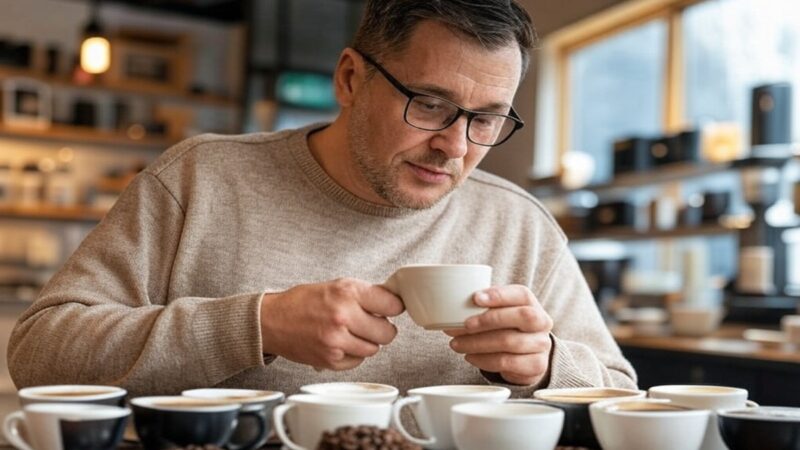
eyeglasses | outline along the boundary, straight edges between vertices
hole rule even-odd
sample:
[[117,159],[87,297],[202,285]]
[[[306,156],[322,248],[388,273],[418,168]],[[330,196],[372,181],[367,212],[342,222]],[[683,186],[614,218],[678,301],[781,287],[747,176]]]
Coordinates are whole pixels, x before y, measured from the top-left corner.
[[419,93],[409,89],[396,79],[384,68],[368,55],[356,50],[368,63],[376,68],[386,79],[391,85],[408,98],[404,113],[404,119],[406,123],[415,128],[428,131],[439,131],[448,128],[464,114],[467,119],[467,139],[474,144],[490,147],[499,145],[506,141],[519,129],[523,127],[524,123],[514,109],[510,107],[509,115],[489,112],[474,111],[464,108],[449,100],[432,95]]

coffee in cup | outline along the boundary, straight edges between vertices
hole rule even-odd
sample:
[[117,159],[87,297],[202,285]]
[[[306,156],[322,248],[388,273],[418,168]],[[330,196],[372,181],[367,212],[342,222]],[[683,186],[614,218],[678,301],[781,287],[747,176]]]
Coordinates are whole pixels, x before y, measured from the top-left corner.
[[392,274],[383,286],[400,297],[413,321],[428,330],[437,330],[463,328],[465,319],[483,312],[487,309],[477,306],[473,299],[474,294],[491,286],[492,267],[485,265],[451,264],[434,264],[432,265],[413,265],[403,266]]
[[359,400],[365,400],[391,403],[396,399],[399,393],[398,389],[394,386],[383,384],[363,382],[332,382],[328,383],[321,383],[306,385],[300,388],[301,392],[309,394],[340,398]]
[[605,449],[626,450],[676,450],[699,449],[705,433],[710,411],[703,409],[693,409],[673,404],[670,400],[658,399],[636,398],[637,399],[615,399],[596,402],[589,406],[592,425],[600,446]]
[[649,396],[653,398],[670,399],[674,404],[699,409],[707,409],[712,411],[705,436],[700,450],[727,450],[717,425],[717,415],[712,412],[718,409],[741,408],[748,406],[758,406],[753,402],[748,401],[748,390],[733,387],[706,385],[663,385],[649,388]]
[[[32,403],[6,417],[3,430],[6,438],[15,448],[30,450],[68,450],[78,448],[100,450],[114,450],[122,440],[127,420],[131,413],[130,409],[106,405],[75,403]],[[21,427],[25,429],[25,434],[21,433]]]
[[564,410],[565,416],[561,436],[559,440],[559,445],[569,447],[581,447],[598,448],[599,446],[589,415],[589,405],[596,402],[612,399],[631,398],[645,398],[646,392],[637,390],[601,387],[542,389],[534,392],[534,398],[543,403]]
[[298,394],[290,396],[285,404],[276,407],[273,415],[276,434],[287,448],[291,450],[316,450],[322,436],[325,431],[331,432],[341,427],[366,425],[384,428],[389,427],[392,404],[387,402],[378,402],[370,400],[350,399],[308,394]]
[[137,434],[145,450],[160,450],[176,447],[212,445],[221,446],[227,444],[236,426],[242,405],[228,401],[211,399],[199,399],[180,396],[153,396],[149,397],[138,397],[131,400],[134,417],[134,422]]
[[46,402],[67,403],[82,403],[103,404],[111,406],[124,406],[125,396],[128,392],[120,387],[97,385],[47,385],[45,386],[28,387],[19,390],[18,395],[20,402],[23,406],[29,404]]
[[[452,449],[455,445],[450,416],[452,407],[462,403],[479,402],[500,403],[508,399],[511,393],[509,389],[500,386],[480,385],[447,385],[418,388],[409,390],[407,397],[402,398],[395,403],[392,409],[392,421],[395,428],[410,442],[432,449]],[[419,438],[411,435],[406,429],[401,420],[401,412],[406,405],[411,405],[417,423],[425,437]]]
[[284,400],[284,393],[273,391],[239,389],[208,388],[188,390],[181,392],[184,397],[234,403],[238,403],[242,405],[235,430],[229,440],[229,446],[238,450],[247,450],[259,448],[265,444],[272,430],[272,416],[274,408]]

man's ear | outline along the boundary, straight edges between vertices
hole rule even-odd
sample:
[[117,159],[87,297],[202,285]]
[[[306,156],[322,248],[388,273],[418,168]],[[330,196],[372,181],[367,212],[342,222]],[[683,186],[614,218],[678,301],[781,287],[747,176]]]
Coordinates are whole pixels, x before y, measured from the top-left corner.
[[334,73],[334,88],[336,97],[340,107],[344,108],[349,107],[353,104],[356,93],[362,88],[365,78],[365,72],[364,61],[356,51],[351,48],[347,48],[342,51]]

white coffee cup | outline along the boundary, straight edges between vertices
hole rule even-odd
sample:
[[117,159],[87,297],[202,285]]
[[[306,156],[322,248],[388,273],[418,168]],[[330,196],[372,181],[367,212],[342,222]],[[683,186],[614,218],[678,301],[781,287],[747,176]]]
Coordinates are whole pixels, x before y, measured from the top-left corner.
[[[12,413],[6,417],[3,428],[6,439],[19,450],[64,450],[72,447],[114,449],[122,439],[127,420],[131,413],[131,409],[114,406],[92,404],[42,403],[28,404],[21,410]],[[22,425],[25,430],[25,438],[19,433]]]
[[598,440],[602,448],[608,450],[696,450],[700,448],[707,427],[710,411],[691,409],[672,404],[668,399],[629,399],[627,400],[608,400],[594,403],[589,406],[591,421]]
[[715,411],[719,409],[742,408],[746,406],[757,406],[757,404],[747,400],[748,390],[732,387],[701,385],[663,385],[651,387],[648,392],[650,397],[660,399],[668,399],[677,405],[697,409],[707,409],[712,411],[709,417],[708,426],[701,448],[703,450],[727,450],[720,434]]
[[127,393],[125,389],[113,386],[95,385],[46,385],[44,386],[29,387],[19,390],[18,395],[20,402],[23,406],[34,403],[83,403],[102,404],[112,406],[124,406],[124,398]]
[[305,385],[300,388],[301,392],[309,394],[348,399],[370,401],[391,403],[396,399],[399,394],[398,389],[393,386],[384,384],[361,382],[331,382],[329,383],[322,383]]
[[403,266],[392,274],[383,286],[400,297],[413,321],[428,330],[437,330],[457,328],[463,328],[464,321],[469,317],[483,312],[487,309],[475,305],[472,297],[475,293],[491,286],[492,267],[485,265],[439,264],[437,265],[415,265]]
[[[480,385],[446,385],[412,389],[408,391],[409,395],[395,402],[392,411],[392,422],[394,426],[407,440],[430,449],[451,449],[455,447],[451,423],[451,408],[457,404],[475,402],[487,402],[500,403],[508,399],[511,393],[509,389],[500,386]],[[412,405],[415,418],[425,438],[418,438],[410,434],[403,425],[401,419],[401,412],[405,405]]]
[[[326,431],[334,431],[340,427],[365,425],[388,429],[392,407],[391,403],[366,400],[359,400],[307,394],[297,394],[289,397],[286,404],[280,405],[274,409],[274,426],[276,433],[285,446],[292,450],[314,450],[318,447],[321,436]],[[287,427],[292,436],[290,440],[287,431]]]
[[540,404],[526,403],[496,403],[474,402],[455,405],[451,410],[451,419],[452,433],[458,450],[483,450],[492,449],[515,450],[551,450],[556,446],[560,436],[564,419],[564,412],[560,409]]

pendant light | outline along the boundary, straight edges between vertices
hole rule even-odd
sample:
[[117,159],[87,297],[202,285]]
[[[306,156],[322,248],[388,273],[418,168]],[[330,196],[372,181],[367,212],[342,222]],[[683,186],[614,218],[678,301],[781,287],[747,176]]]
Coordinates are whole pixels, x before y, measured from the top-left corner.
[[110,62],[111,52],[110,43],[104,35],[98,19],[99,6],[100,0],[91,0],[91,15],[90,20],[84,31],[80,51],[80,64],[82,69],[86,72],[92,74],[99,74],[108,70],[110,66]]

